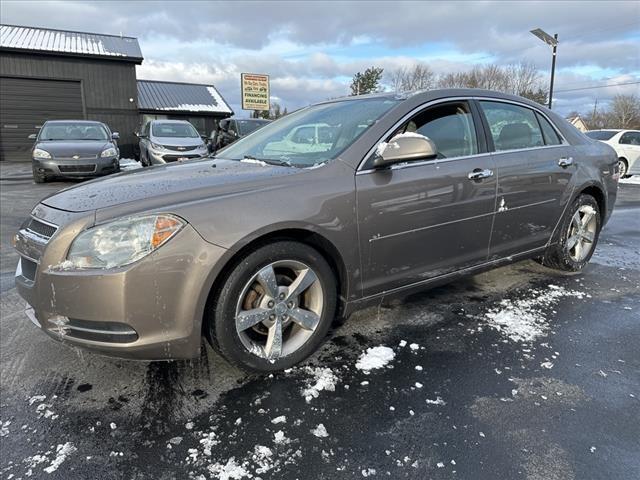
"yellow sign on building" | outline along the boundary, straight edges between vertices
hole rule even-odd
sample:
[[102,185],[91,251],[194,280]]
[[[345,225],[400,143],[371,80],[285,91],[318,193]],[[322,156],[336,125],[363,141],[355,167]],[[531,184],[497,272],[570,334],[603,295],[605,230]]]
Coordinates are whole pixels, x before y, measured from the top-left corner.
[[257,110],[262,111],[270,109],[270,100],[269,77],[270,76],[261,74],[241,73],[241,85],[242,109],[249,110]]

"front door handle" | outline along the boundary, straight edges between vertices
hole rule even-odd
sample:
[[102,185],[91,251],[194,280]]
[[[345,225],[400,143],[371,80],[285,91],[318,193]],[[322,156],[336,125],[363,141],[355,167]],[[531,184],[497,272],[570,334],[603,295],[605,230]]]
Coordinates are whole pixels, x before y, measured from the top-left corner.
[[563,157],[558,160],[558,165],[563,168],[567,168],[569,166],[573,164],[573,158],[571,157]]
[[471,171],[473,172],[468,173],[468,176],[469,180],[480,180],[486,178],[492,177],[493,175],[493,171],[488,169],[482,169],[478,168]]

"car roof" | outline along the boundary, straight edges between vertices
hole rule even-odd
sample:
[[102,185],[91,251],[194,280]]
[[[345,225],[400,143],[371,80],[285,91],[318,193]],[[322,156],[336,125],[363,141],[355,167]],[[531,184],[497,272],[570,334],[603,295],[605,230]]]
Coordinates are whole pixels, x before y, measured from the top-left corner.
[[102,122],[89,120],[78,120],[70,119],[68,120],[46,120],[45,124],[66,123],[90,124],[106,125]]
[[418,90],[400,93],[390,92],[382,92],[370,94],[354,96],[347,96],[320,102],[316,104],[326,104],[336,102],[365,100],[375,98],[385,98],[402,102],[411,99],[425,102],[436,99],[452,97],[489,97],[495,99],[499,99],[508,100],[530,105],[536,108],[540,108],[547,109],[543,105],[523,97],[491,90],[471,88],[448,88],[446,89],[436,89]]
[[158,119],[150,121],[153,123],[184,123],[191,124],[189,121],[176,119]]

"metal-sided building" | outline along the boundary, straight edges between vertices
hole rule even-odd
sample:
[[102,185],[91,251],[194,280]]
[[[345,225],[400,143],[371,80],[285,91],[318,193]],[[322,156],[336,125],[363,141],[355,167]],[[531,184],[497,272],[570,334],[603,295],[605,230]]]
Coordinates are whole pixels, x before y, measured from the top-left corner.
[[134,132],[138,124],[136,73],[135,67],[142,63],[143,59],[137,38],[6,25],[0,25],[0,159],[15,160],[29,160],[29,150],[33,143],[27,136],[36,132],[47,119],[85,119],[102,121],[120,133],[120,149],[123,156],[132,154],[132,148],[135,140]]
[[144,61],[137,38],[99,34],[0,24],[0,160],[30,160],[30,150],[34,142],[28,135],[35,134],[46,120],[63,119],[97,120],[106,123],[111,130],[120,134],[119,145],[122,157],[133,157],[138,140],[134,135],[147,120],[154,118],[188,119],[203,134],[210,134],[219,119],[231,116],[233,112],[213,85],[167,82],[136,79],[136,67]]
[[230,116],[234,113],[221,95],[213,85],[145,80],[138,80],[138,100],[141,117],[141,126],[153,119],[175,119],[188,120],[202,135],[208,135],[216,128],[219,120]]

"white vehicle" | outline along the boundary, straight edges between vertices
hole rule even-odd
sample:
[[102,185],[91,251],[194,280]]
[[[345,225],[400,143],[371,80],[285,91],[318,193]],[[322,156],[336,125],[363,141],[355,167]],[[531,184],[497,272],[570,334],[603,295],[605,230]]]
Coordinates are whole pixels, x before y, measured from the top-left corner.
[[617,154],[619,159],[619,165],[620,179],[627,176],[637,174],[640,167],[640,131],[636,130],[618,130],[608,129],[606,130],[595,130],[585,132],[590,138],[601,141],[613,147]]

